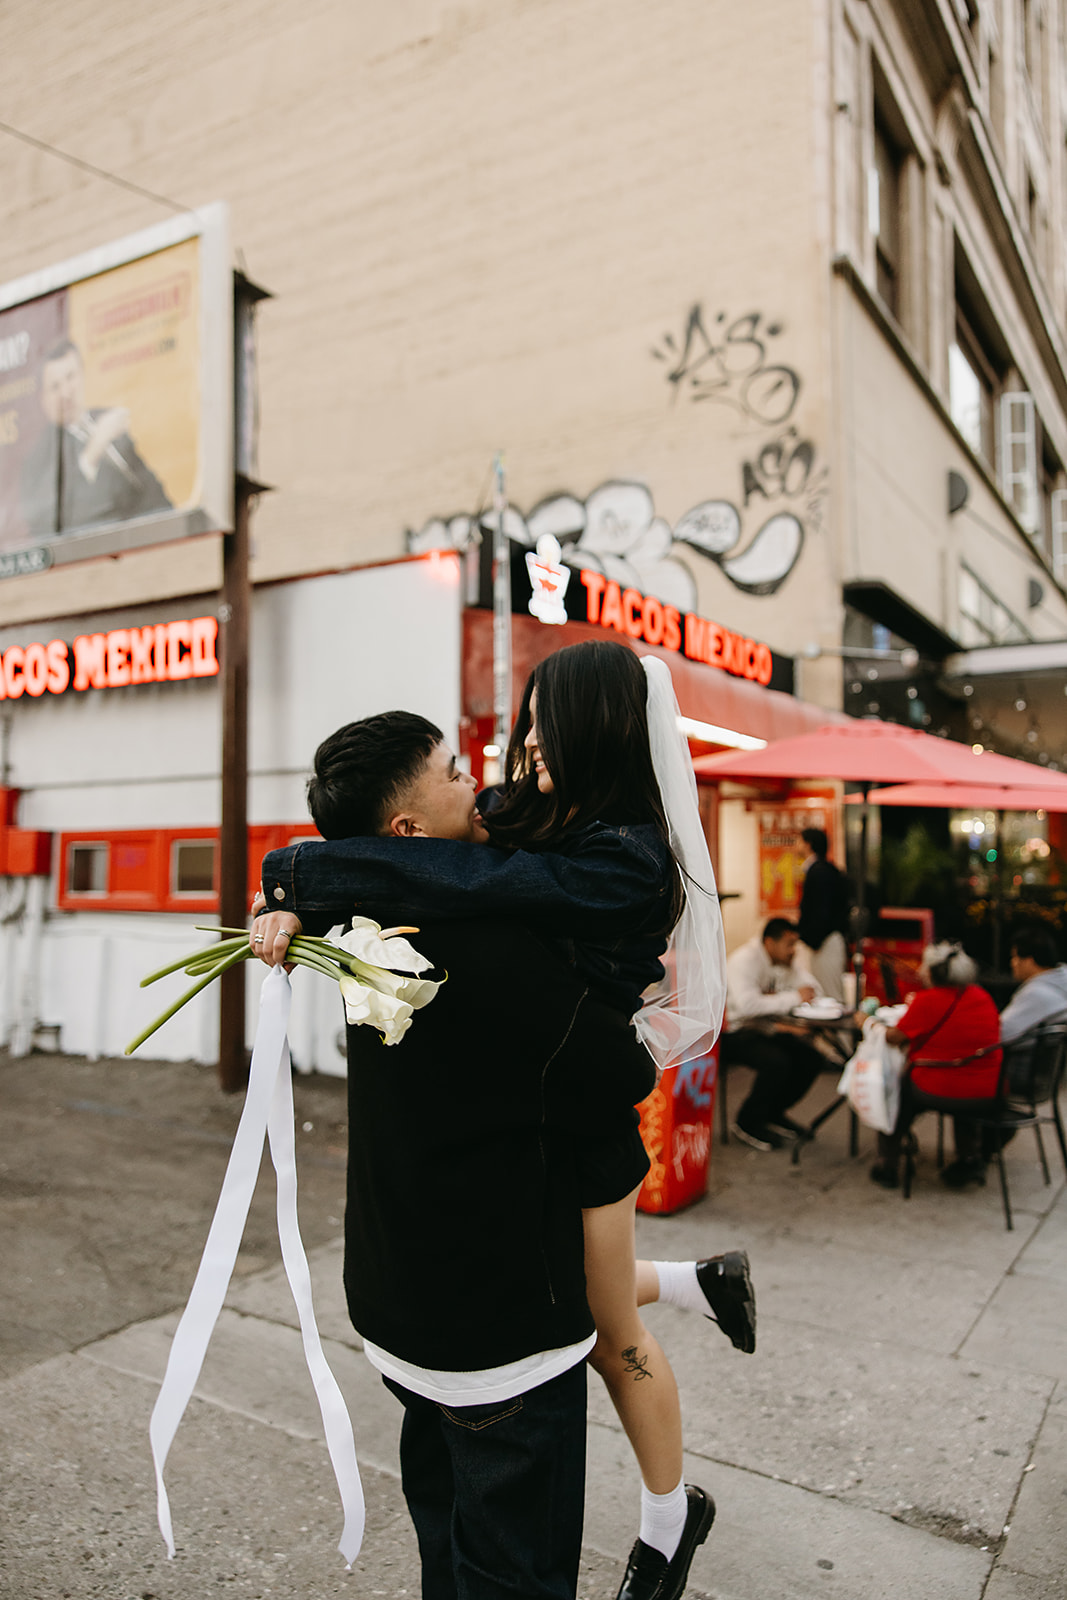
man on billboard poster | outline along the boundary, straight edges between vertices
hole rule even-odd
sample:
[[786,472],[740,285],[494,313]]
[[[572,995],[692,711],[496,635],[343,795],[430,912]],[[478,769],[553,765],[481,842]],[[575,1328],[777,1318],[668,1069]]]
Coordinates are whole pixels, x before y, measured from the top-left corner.
[[172,503],[157,478],[140,456],[129,434],[129,413],[124,407],[86,408],[84,372],[80,351],[74,342],[64,337],[46,352],[42,366],[40,400],[47,424],[25,459],[22,476],[22,508],[29,539],[44,540],[73,529],[135,518],[170,509]]

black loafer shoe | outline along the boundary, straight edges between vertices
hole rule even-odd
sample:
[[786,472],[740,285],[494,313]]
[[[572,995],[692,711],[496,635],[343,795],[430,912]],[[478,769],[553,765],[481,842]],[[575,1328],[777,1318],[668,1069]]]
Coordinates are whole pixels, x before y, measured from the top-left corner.
[[669,1563],[664,1555],[638,1538],[632,1548],[623,1581],[615,1600],[660,1600],[662,1586],[668,1571]]
[[710,1307],[709,1319],[717,1323],[735,1347],[747,1353],[754,1352],[756,1345],[756,1308],[747,1252],[735,1251],[697,1262],[696,1275],[702,1292]]
[[973,1182],[984,1187],[986,1180],[984,1161],[977,1159],[958,1159],[941,1170],[940,1181],[950,1188],[959,1189]]
[[716,1508],[712,1497],[703,1489],[693,1485],[686,1485],[688,1508],[686,1523],[678,1549],[668,1564],[667,1571],[655,1600],[680,1600],[686,1587],[691,1563],[697,1547],[705,1541],[715,1518]]
[[878,1161],[870,1168],[869,1175],[871,1181],[886,1189],[895,1189],[899,1187],[899,1180],[897,1168],[883,1161]]

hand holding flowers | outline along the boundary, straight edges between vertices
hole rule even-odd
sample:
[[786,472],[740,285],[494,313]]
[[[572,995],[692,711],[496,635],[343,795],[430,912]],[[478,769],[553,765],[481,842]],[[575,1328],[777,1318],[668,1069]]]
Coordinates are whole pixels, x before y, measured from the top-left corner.
[[[377,1027],[385,1044],[397,1044],[410,1026],[414,1011],[431,1002],[442,982],[418,977],[433,966],[402,935],[419,931],[409,927],[385,930],[368,918],[356,917],[346,933],[337,925],[323,939],[300,934],[289,942],[288,961],[321,973],[339,983],[349,1024],[367,1024]],[[180,969],[198,981],[125,1047],[130,1055],[189,1000],[215,978],[253,955],[246,931],[222,928],[197,928],[201,931],[227,935],[220,942],[185,956],[146,976],[141,982],[142,988]]]

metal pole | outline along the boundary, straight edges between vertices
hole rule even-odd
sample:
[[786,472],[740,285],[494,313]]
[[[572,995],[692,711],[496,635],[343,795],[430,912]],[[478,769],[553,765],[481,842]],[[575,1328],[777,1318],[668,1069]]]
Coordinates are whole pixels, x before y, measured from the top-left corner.
[[509,741],[512,709],[511,702],[512,651],[511,628],[511,579],[510,542],[505,532],[506,493],[503,455],[498,452],[494,462],[494,499],[495,521],[493,551],[493,676],[494,741],[499,748],[501,763]]
[[995,974],[999,975],[1001,970],[1003,939],[1002,909],[1002,882],[1003,830],[1004,812],[998,808],[996,814],[996,825],[994,837],[994,848],[996,853],[992,875],[992,967]]
[[871,785],[868,781],[862,785],[862,803],[860,829],[859,872],[858,876],[853,967],[855,978],[855,1004],[859,1004],[864,997],[864,973],[865,959],[863,951],[863,942],[867,934],[868,918],[866,900],[867,892],[869,801]]
[[[232,927],[244,926],[248,912],[248,840],[247,825],[249,649],[251,594],[249,571],[250,510],[253,497],[269,487],[258,480],[258,400],[254,306],[270,295],[240,272],[234,272],[234,532],[223,535],[223,584],[221,622],[223,717],[219,899],[221,925]],[[249,1063],[245,1048],[245,967],[241,963],[220,979],[219,1080],[226,1092],[241,1091],[247,1084]]]
[[[223,725],[219,899],[221,925],[231,927],[244,926],[247,916],[247,788],[248,664],[250,596],[249,573],[249,518],[252,486],[241,476],[235,482],[235,531],[224,536],[222,627]],[[245,1047],[245,966],[240,964],[222,976],[220,993],[219,1080],[224,1092],[237,1092],[247,1085],[248,1069]]]

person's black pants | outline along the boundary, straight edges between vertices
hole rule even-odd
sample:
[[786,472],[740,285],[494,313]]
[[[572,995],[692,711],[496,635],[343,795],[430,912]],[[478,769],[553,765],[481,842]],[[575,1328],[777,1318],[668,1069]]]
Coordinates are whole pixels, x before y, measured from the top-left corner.
[[754,1070],[756,1077],[748,1096],[736,1119],[745,1126],[758,1127],[772,1123],[805,1095],[819,1074],[827,1065],[825,1058],[804,1039],[786,1032],[765,1033],[757,1029],[743,1027],[723,1034],[720,1041],[720,1059],[723,1066],[745,1065]]
[[909,1130],[916,1116],[926,1110],[936,1110],[952,1114],[956,1159],[967,1162],[975,1161],[981,1158],[981,1146],[978,1126],[966,1112],[987,1112],[993,1102],[989,1099],[953,1100],[925,1094],[912,1085],[910,1078],[905,1078],[901,1085],[900,1105],[894,1132],[889,1135],[878,1133],[879,1158],[886,1164],[895,1168],[898,1163],[902,1139]]
[[423,1600],[575,1600],[584,1511],[586,1435],[586,1365],[584,1360],[555,1379],[515,1397],[489,1404],[447,1408],[407,1390],[388,1378],[382,1380],[405,1407],[400,1449],[403,1490],[417,1535],[421,1559]]

